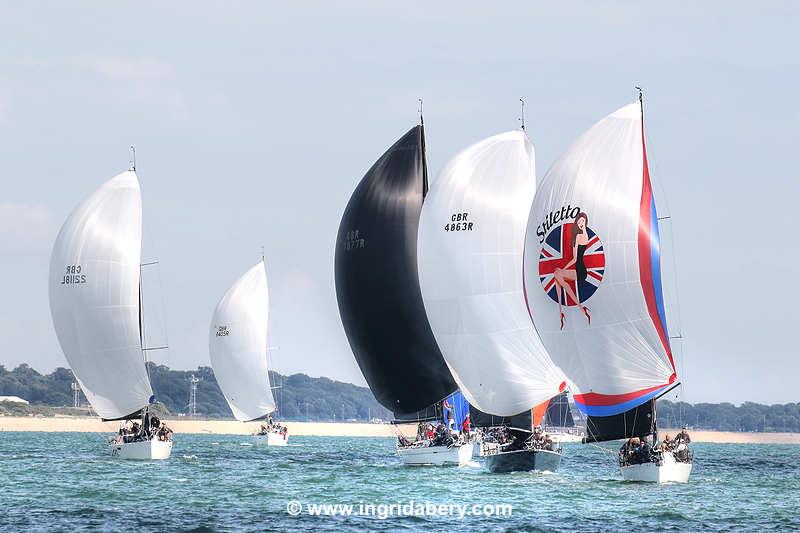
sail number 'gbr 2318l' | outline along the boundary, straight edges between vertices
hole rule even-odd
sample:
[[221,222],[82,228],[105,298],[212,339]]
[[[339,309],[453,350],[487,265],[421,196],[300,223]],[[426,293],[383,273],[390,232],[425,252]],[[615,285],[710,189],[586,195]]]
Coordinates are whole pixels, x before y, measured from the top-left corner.
[[446,224],[444,228],[447,232],[454,231],[472,231],[474,227],[474,223],[472,221],[468,221],[468,212],[459,212],[451,215],[451,222]]
[[81,265],[68,265],[65,269],[65,273],[61,281],[61,284],[81,284],[86,283],[86,275],[82,273],[82,269]]

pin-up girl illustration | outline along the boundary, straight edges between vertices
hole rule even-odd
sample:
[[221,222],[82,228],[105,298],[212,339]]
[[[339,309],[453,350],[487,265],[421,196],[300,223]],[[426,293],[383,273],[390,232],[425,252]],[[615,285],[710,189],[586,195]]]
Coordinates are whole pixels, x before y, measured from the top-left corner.
[[571,241],[572,247],[572,259],[562,268],[557,268],[554,273],[558,298],[561,329],[563,329],[565,321],[565,315],[562,310],[562,296],[566,302],[565,293],[580,306],[590,325],[591,321],[590,310],[585,306],[581,306],[581,302],[578,296],[569,283],[575,281],[577,290],[577,281],[585,281],[587,277],[587,270],[584,260],[584,255],[589,242],[587,229],[588,223],[588,215],[581,211],[576,217],[572,225]]

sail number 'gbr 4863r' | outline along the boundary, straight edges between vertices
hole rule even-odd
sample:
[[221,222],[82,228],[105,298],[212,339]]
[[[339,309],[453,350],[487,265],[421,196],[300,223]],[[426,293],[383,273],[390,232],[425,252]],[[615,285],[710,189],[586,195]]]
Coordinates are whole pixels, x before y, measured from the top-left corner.
[[451,215],[451,222],[444,225],[445,231],[472,231],[474,227],[474,221],[468,221],[468,212],[459,212]]

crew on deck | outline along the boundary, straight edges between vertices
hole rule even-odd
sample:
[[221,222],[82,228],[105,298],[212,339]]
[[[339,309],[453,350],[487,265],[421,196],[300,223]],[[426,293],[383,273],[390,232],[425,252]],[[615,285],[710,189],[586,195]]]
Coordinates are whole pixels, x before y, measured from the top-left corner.
[[145,417],[146,423],[144,427],[138,422],[134,421],[126,421],[119,430],[115,440],[116,443],[127,443],[154,440],[168,441],[172,440],[173,431],[162,421],[158,417],[154,416]]
[[660,462],[661,454],[670,452],[677,462],[691,462],[691,454],[688,445],[691,441],[685,425],[681,432],[673,439],[666,433],[662,441],[651,446],[648,441],[647,436],[633,437],[624,442],[620,449],[619,453],[620,465],[625,466],[654,462]]
[[555,451],[555,446],[551,436],[545,433],[541,425],[536,425],[533,432],[529,438],[527,444],[528,447],[533,449],[540,450]]
[[464,439],[468,441],[470,437],[471,421],[469,412],[467,413],[462,423],[461,432]]
[[274,423],[271,414],[266,425],[262,424],[256,434],[260,436],[267,435],[271,433],[275,433],[280,435],[281,437],[286,438],[288,431],[287,427],[281,424]]
[[[398,436],[398,446],[403,447],[451,446],[460,442],[462,438],[462,434],[452,430],[440,422],[434,427],[432,423],[419,422],[417,429],[416,438],[413,443],[403,435]],[[468,431],[463,437],[464,440],[468,440]],[[469,422],[465,422],[469,428]]]

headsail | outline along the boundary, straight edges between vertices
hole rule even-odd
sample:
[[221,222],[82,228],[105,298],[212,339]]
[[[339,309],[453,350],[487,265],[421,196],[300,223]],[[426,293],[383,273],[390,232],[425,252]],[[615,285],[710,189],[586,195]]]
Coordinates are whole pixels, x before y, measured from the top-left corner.
[[269,376],[267,337],[268,315],[268,289],[265,267],[263,259],[241,276],[219,301],[214,312],[209,333],[209,354],[216,379],[236,419],[242,421],[250,421],[264,417],[275,410],[275,402],[270,385]]
[[526,297],[534,323],[550,355],[581,392],[573,395],[580,410],[593,417],[610,417],[632,409],[663,393],[677,379],[669,342],[661,288],[658,224],[646,157],[641,104],[635,103],[619,109],[590,128],[550,169],[539,185],[529,218],[525,254]]
[[443,359],[430,328],[421,297],[417,269],[417,234],[421,207],[427,187],[423,126],[418,124],[403,136],[372,166],[358,185],[346,208],[338,231],[335,256],[335,276],[337,297],[341,318],[352,349],[363,374],[378,401],[397,415],[419,411],[443,399],[457,388]]
[[419,266],[423,300],[435,337],[456,381],[470,404],[481,410],[495,415],[510,416],[530,409],[563,391],[564,377],[553,363],[534,329],[525,305],[522,265],[526,226],[535,188],[534,147],[523,131],[511,131],[487,138],[467,148],[451,159],[433,184],[422,208],[419,242]]
[[142,218],[140,185],[136,173],[129,171],[113,177],[75,208],[62,227],[55,241],[50,264],[49,297],[53,324],[63,352],[87,398],[99,416],[105,419],[129,418],[147,405],[153,393],[145,368],[140,335],[140,269]]

